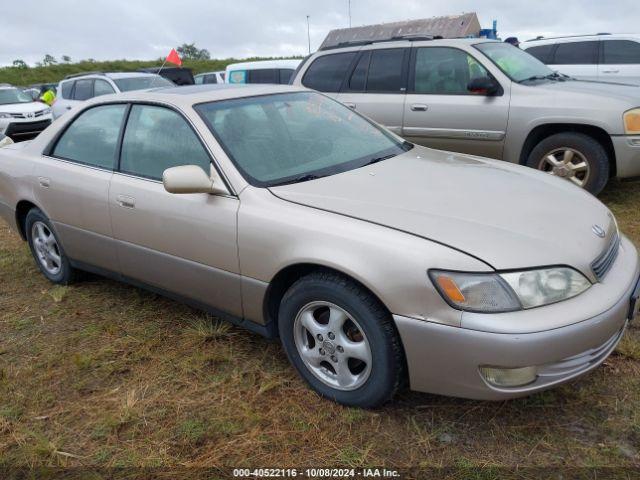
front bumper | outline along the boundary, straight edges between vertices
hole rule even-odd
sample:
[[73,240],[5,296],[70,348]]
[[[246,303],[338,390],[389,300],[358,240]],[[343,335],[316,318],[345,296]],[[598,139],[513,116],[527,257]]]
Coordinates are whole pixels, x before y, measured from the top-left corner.
[[[607,309],[596,315],[588,316],[585,320],[565,326],[528,333],[499,333],[457,327],[394,315],[394,320],[402,340],[408,365],[410,385],[412,390],[445,395],[485,400],[498,400],[524,396],[571,380],[586,373],[600,365],[615,348],[622,337],[630,314],[632,294],[636,291],[640,275],[637,252],[629,243],[626,255],[620,255],[617,262],[604,280],[609,291],[614,284],[618,293],[614,302],[602,307]],[[538,376],[535,381],[525,386],[512,388],[501,388],[488,384],[480,374],[479,367],[484,365],[506,368],[534,366],[538,367]],[[552,308],[542,307],[526,311],[543,317],[558,311],[559,303]],[[601,298],[595,284],[590,293],[595,298]],[[584,298],[585,304],[591,299]]]
[[611,137],[614,148],[616,160],[616,169],[617,177],[622,178],[626,178],[640,176],[640,136],[637,135],[633,136],[621,135]]

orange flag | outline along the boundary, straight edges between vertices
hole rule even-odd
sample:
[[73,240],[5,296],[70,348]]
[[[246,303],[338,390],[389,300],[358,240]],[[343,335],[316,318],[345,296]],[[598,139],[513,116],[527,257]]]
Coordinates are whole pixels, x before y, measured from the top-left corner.
[[182,65],[182,62],[178,54],[175,49],[171,49],[171,50],[169,54],[166,58],[166,62],[174,64],[180,66]]

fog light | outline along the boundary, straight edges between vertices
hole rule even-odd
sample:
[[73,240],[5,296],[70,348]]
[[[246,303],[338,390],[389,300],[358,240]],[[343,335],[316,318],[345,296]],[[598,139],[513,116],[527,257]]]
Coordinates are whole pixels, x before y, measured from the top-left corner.
[[485,380],[492,385],[498,387],[514,387],[523,386],[531,383],[537,379],[537,370],[535,366],[516,368],[506,368],[488,367],[480,367],[480,371]]

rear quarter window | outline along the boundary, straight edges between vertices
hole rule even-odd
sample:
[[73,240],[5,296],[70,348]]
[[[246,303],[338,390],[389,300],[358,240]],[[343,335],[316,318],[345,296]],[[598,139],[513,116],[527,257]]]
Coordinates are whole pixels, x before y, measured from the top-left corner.
[[541,45],[528,48],[525,51],[539,60],[548,65],[551,61],[551,55],[556,44],[549,44],[547,45]]
[[608,64],[640,64],[640,43],[629,40],[605,40],[603,43],[603,63]]
[[323,92],[338,92],[345,76],[356,56],[358,52],[348,52],[321,56],[313,61],[304,75],[301,83],[306,87]]
[[70,99],[74,82],[72,81],[68,81],[66,82],[62,82],[61,85],[61,94],[62,98],[66,99]]

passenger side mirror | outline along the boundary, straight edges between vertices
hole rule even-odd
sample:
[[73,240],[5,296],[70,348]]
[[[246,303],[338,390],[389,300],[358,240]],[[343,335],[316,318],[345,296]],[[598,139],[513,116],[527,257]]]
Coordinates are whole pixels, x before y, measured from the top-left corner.
[[214,181],[201,167],[194,165],[185,165],[169,168],[163,172],[163,184],[166,191],[170,193],[179,194],[206,193],[218,193],[219,191],[214,185]]
[[495,95],[499,92],[500,88],[499,84],[491,77],[485,76],[487,77],[478,77],[473,79],[468,83],[467,88],[468,91],[474,94],[489,96]]

